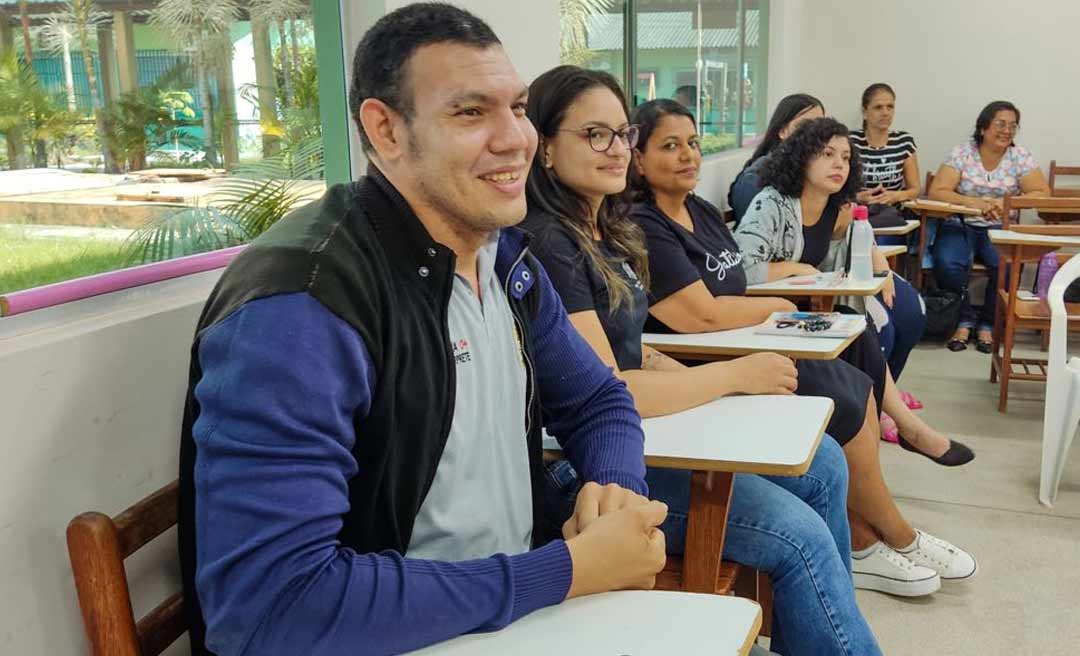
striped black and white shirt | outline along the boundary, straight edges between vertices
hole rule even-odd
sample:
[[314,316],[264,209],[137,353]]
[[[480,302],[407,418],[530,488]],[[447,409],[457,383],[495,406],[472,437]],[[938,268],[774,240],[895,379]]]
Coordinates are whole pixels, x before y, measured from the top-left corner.
[[917,151],[917,147],[914,139],[909,133],[902,131],[889,131],[887,144],[883,147],[877,148],[869,144],[864,130],[854,130],[850,137],[852,145],[858,152],[862,165],[865,188],[874,188],[880,184],[888,191],[898,191],[905,188],[903,167],[908,158]]

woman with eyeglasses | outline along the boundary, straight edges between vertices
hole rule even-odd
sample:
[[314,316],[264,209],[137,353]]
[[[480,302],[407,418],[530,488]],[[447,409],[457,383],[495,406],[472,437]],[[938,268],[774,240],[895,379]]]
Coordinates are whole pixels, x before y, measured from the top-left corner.
[[[797,384],[797,373],[791,361],[773,353],[688,368],[640,344],[647,311],[648,259],[641,230],[630,220],[625,178],[639,131],[628,120],[621,89],[610,74],[563,65],[540,76],[530,86],[527,112],[541,139],[527,182],[529,213],[523,225],[534,236],[530,247],[541,261],[579,333],[627,385],[642,417],[675,413],[729,394],[791,394]],[[774,586],[774,620],[771,651],[781,654],[880,654],[880,648],[856,605],[849,569],[849,529],[845,512],[847,477],[843,454],[835,442],[824,439],[806,476],[788,478],[738,474],[734,480],[723,557],[768,572]],[[690,472],[649,468],[646,477],[652,497],[668,503],[670,513],[662,526],[669,554],[683,553],[689,500]],[[572,507],[577,484],[574,472],[563,460],[549,468],[549,506]],[[701,426],[701,439],[725,439],[722,426]]]
[[[1031,152],[1027,148],[1016,145],[1015,138],[1020,126],[1020,110],[1009,101],[995,101],[988,104],[978,115],[971,141],[955,147],[935,175],[929,191],[931,199],[959,204],[982,212],[981,216],[971,217],[956,216],[944,220],[938,229],[933,249],[934,273],[938,287],[962,295],[960,322],[947,346],[950,351],[964,351],[975,329],[976,349],[984,354],[992,352],[992,331],[997,293],[998,253],[989,239],[988,230],[1001,225],[1004,195],[1049,195],[1050,191],[1044,176]],[[982,306],[973,309],[968,289],[972,264],[977,259],[986,266],[988,278]]]
[[[639,199],[632,214],[647,236],[652,301],[649,310],[659,329],[683,333],[704,332],[752,326],[765,321],[771,310],[758,304],[764,298],[743,296],[747,285],[746,254],[742,252],[715,206],[694,194],[701,158],[694,118],[676,103],[657,99],[635,108],[632,119],[640,131],[631,181]],[[911,526],[894,503],[880,469],[876,409],[883,404],[917,444],[911,447],[926,451],[938,447],[938,439],[948,448],[949,457],[936,459],[944,464],[963,464],[966,448],[939,435],[906,408],[887,371],[870,377],[874,384],[873,397],[850,375],[848,361],[799,362],[799,388],[816,387],[820,395],[838,399],[857,394],[866,411],[852,433],[830,428],[830,434],[843,446],[849,469],[848,504],[854,549],[854,577],[856,587],[915,597],[934,591],[933,576],[952,581],[973,577],[977,568],[974,558],[967,552]],[[865,355],[881,358],[873,331],[867,331],[859,340],[870,344]],[[864,371],[886,368],[863,362]],[[840,389],[829,392],[830,384]],[[838,413],[846,406],[838,403]]]

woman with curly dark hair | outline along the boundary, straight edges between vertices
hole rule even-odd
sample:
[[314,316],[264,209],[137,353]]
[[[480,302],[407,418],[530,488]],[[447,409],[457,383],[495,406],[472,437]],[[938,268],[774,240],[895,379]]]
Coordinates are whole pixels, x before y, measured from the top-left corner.
[[[852,148],[849,130],[831,117],[806,121],[773,152],[761,171],[764,187],[753,200],[735,235],[743,254],[749,285],[786,277],[842,268],[847,252],[846,231],[851,221],[850,204],[863,187],[858,152]],[[925,323],[925,308],[919,294],[907,281],[891,272],[886,259],[875,246],[872,253],[875,272],[888,274],[885,285],[879,296],[866,300],[866,310],[874,320],[893,376],[898,380],[911,351],[921,338]]]

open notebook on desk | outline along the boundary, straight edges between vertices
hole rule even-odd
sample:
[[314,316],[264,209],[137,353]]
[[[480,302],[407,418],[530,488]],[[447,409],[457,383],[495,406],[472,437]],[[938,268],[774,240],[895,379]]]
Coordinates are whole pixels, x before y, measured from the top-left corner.
[[844,338],[862,333],[866,327],[866,321],[863,315],[842,314],[837,312],[774,312],[767,320],[754,328],[754,334],[805,337],[832,338]]

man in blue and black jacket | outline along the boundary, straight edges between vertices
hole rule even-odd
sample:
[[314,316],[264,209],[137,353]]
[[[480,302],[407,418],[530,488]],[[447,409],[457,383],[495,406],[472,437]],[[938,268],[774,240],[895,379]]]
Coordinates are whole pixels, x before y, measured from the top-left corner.
[[[332,187],[321,200],[291,213],[249,246],[225,272],[203,310],[194,342],[181,449],[180,551],[195,654],[377,654],[409,650],[469,632],[496,630],[536,609],[579,595],[630,587],[650,587],[664,562],[663,504],[646,500],[641,426],[630,395],[569,324],[562,304],[515,224],[525,215],[524,180],[538,141],[525,113],[526,89],[489,26],[467,12],[442,4],[415,4],[386,15],[367,33],[357,49],[349,104],[373,166],[361,181]],[[588,484],[559,539],[544,543],[541,426],[554,436]]]

